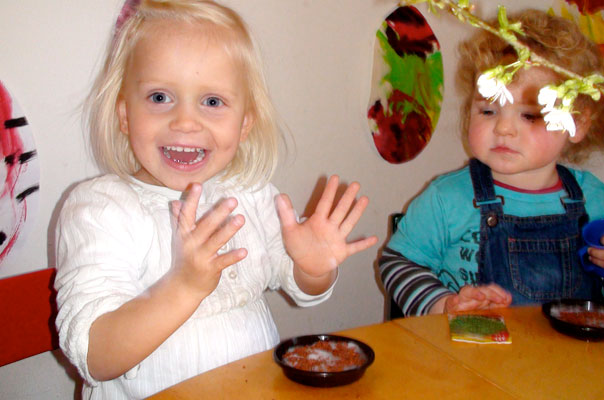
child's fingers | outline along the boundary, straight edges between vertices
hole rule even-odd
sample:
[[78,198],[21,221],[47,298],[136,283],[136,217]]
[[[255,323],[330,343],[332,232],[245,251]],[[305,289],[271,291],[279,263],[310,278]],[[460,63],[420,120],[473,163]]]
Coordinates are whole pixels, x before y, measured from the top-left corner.
[[484,286],[484,291],[487,296],[487,300],[492,303],[502,304],[507,305],[511,300],[511,295],[507,291],[496,284],[491,284]]
[[342,233],[347,236],[354,228],[360,219],[369,203],[368,197],[362,196],[356,203],[348,215],[340,226]]
[[228,198],[223,200],[210,211],[203,216],[196,225],[192,233],[194,239],[201,243],[205,243],[220,227],[227,219],[227,218],[237,206],[237,200],[234,198]]
[[190,232],[195,227],[197,206],[198,206],[201,195],[201,185],[195,183],[190,185],[190,186],[184,194],[185,199],[180,204],[178,218],[178,224],[180,228],[184,230],[184,232]]
[[604,250],[591,247],[589,248],[588,249],[589,261],[601,267],[604,267]]
[[297,222],[295,214],[290,198],[285,194],[279,194],[275,199],[278,215],[281,221],[282,226],[285,231],[289,230],[293,227],[297,225]]
[[512,296],[511,295],[508,291],[497,284],[493,283],[486,286],[486,287],[489,291],[489,293],[504,299],[505,299]]
[[330,216],[329,219],[339,224],[346,216],[351,208],[352,205],[355,200],[356,196],[360,189],[360,184],[356,182],[352,182],[347,188],[345,192],[340,199],[337,204]]
[[244,259],[247,255],[247,250],[242,248],[241,249],[237,249],[218,256],[214,262],[214,265],[221,271],[226,268]]
[[480,301],[483,301],[486,297],[485,292],[484,294],[480,287],[475,287],[471,285],[464,285],[460,290],[458,294],[464,298]]
[[227,222],[215,230],[203,244],[203,248],[210,254],[207,255],[215,255],[236,233],[244,224],[245,218],[241,215],[236,215],[228,220]]
[[339,177],[336,175],[332,175],[329,179],[325,188],[316,207],[315,214],[324,218],[328,218],[336,194],[339,182]]
[[487,306],[484,301],[480,301],[473,299],[467,298],[461,297],[463,296],[458,296],[457,304],[449,310],[452,311],[458,312],[463,311],[469,311],[483,309]]
[[364,250],[376,244],[378,240],[377,236],[373,236],[366,238],[355,241],[347,244],[347,251],[348,255],[352,255],[356,253]]
[[178,200],[177,200],[170,202],[170,211],[171,209],[170,217],[170,221],[171,227],[173,232],[175,232],[178,227],[178,222],[182,207],[182,202]]

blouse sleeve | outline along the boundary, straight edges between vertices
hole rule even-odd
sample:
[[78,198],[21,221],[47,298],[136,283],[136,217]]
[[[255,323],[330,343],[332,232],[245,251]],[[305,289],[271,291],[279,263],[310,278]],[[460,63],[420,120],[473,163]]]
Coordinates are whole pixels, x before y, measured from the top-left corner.
[[83,378],[92,385],[97,384],[88,371],[87,358],[90,326],[99,316],[116,309],[143,291],[138,278],[141,262],[144,258],[144,250],[140,243],[150,243],[143,238],[154,229],[145,226],[137,197],[124,183],[98,186],[94,181],[80,184],[68,197],[60,213],[56,232],[57,248],[57,274],[55,282],[59,312],[56,321],[59,334],[60,346],[66,355],[77,368]]
[[279,192],[271,183],[257,193],[257,210],[261,214],[261,218],[264,222],[264,229],[266,234],[267,246],[271,263],[271,279],[269,285],[269,289],[274,290],[281,288],[287,293],[298,306],[307,307],[318,304],[326,300],[331,296],[335,283],[323,293],[318,295],[309,295],[302,291],[297,285],[293,276],[293,261],[286,252],[282,237],[280,221],[278,217],[275,203],[275,199]]

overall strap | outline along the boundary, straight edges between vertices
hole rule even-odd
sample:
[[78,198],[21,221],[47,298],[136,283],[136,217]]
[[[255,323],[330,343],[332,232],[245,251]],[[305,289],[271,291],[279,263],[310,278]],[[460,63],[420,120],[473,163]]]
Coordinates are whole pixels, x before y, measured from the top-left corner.
[[475,202],[479,204],[483,202],[490,202],[496,200],[493,178],[490,168],[475,158],[471,158],[469,163],[469,167],[474,191]]
[[559,164],[556,166],[558,174],[566,191],[567,191],[569,200],[577,202],[584,202],[583,192],[573,175],[569,170],[569,169]]
[[557,165],[557,170],[565,190],[568,194],[568,197],[559,198],[566,211],[567,215],[578,218],[578,224],[580,229],[589,221],[589,217],[586,212],[584,205],[585,202],[582,190],[573,175],[569,170],[569,169],[561,165]]

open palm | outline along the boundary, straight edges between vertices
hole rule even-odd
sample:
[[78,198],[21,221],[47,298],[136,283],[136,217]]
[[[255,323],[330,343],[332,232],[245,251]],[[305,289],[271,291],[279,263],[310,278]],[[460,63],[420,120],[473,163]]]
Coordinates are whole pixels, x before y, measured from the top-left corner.
[[282,227],[285,248],[297,267],[310,276],[321,276],[333,270],[349,256],[365,249],[375,244],[378,240],[375,236],[348,243],[347,238],[359,220],[368,204],[368,198],[364,196],[355,202],[355,198],[360,189],[360,185],[355,182],[349,185],[340,200],[332,211],[339,180],[338,176],[331,176],[314,212],[308,219],[301,223],[297,222],[291,202],[287,195],[281,194],[277,199],[277,204]]

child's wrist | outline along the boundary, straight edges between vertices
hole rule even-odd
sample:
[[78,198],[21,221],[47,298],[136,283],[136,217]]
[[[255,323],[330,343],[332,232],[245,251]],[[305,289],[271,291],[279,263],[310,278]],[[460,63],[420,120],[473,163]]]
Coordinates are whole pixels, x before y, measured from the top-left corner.
[[301,268],[294,262],[294,273],[304,279],[320,281],[329,280],[334,281],[336,276],[338,272],[338,268],[336,267],[322,274],[318,275],[313,275],[307,272]]
[[172,270],[165,274],[162,280],[166,286],[170,287],[170,289],[174,294],[175,300],[176,298],[180,304],[195,304],[196,306],[211,293],[205,293],[197,287],[193,285],[189,275],[181,273],[177,271]]
[[317,295],[326,291],[336,280],[338,273],[338,269],[335,268],[321,275],[316,276],[309,274],[294,263],[294,279],[299,288],[303,290],[306,293],[312,295]]
[[448,312],[447,301],[455,294],[449,294],[439,299],[430,309],[428,313],[431,314],[443,314]]

